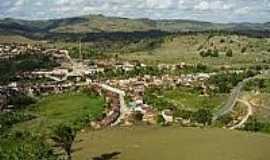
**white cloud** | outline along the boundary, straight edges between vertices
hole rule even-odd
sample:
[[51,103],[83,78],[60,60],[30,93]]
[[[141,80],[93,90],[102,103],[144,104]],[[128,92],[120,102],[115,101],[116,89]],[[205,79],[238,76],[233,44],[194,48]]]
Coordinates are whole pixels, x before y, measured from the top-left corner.
[[[244,21],[259,22],[270,21],[270,0],[251,0],[7,0],[0,0],[0,17],[11,17],[33,19],[56,18],[77,16],[85,14],[103,14],[109,16],[119,16],[131,18],[151,18],[156,19],[160,18],[164,19],[168,18],[177,19],[195,19],[199,20],[221,22]],[[251,10],[253,14],[248,14]],[[244,18],[243,15],[247,15]]]
[[228,10],[233,8],[234,4],[232,3],[227,3],[224,1],[218,1],[220,0],[211,2],[205,1],[198,2],[200,3],[196,5],[194,7],[195,10]]
[[209,3],[206,1],[201,1],[199,4],[194,6],[194,9],[197,10],[208,10],[210,7]]
[[152,9],[150,8],[155,9],[163,9],[170,8],[174,5],[174,1],[172,0],[146,0],[146,7]]
[[249,13],[250,13],[251,9],[250,7],[242,7],[244,8],[240,8],[236,10],[235,9],[235,13],[239,15],[245,15]]
[[18,0],[15,4],[15,6],[21,6],[25,4],[26,2],[26,0]]

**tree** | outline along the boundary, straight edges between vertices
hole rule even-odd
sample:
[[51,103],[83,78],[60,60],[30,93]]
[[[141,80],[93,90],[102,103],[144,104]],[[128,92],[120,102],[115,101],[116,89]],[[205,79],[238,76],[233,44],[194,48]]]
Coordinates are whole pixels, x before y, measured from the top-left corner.
[[208,109],[199,109],[198,111],[193,113],[193,120],[199,123],[201,123],[205,125],[207,125],[211,124],[212,118],[213,116],[210,110]]
[[220,43],[224,43],[225,41],[226,40],[222,38],[221,40],[220,38]]
[[247,49],[248,48],[244,47],[241,49],[241,53],[245,53]]
[[226,56],[228,57],[232,57],[233,56],[233,52],[232,49],[228,49],[226,52]]
[[70,160],[72,159],[71,154],[72,150],[72,146],[74,142],[76,135],[76,130],[73,128],[62,124],[55,128],[55,129],[53,133],[55,134],[52,137],[52,138],[58,147],[61,147],[66,153],[68,157],[68,160]]
[[218,49],[215,48],[211,56],[214,57],[219,57],[219,53]]
[[209,48],[206,52],[206,57],[207,57],[212,55],[212,50],[210,49]]
[[199,63],[198,63],[194,69],[194,72],[206,72],[207,70],[208,69],[206,65]]

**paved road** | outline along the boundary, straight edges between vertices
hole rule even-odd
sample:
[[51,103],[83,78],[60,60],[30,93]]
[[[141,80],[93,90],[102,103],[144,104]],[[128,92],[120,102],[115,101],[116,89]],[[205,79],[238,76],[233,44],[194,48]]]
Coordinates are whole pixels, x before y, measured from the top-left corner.
[[217,120],[219,117],[224,115],[228,113],[233,110],[233,108],[236,104],[237,103],[237,99],[240,97],[241,91],[243,87],[245,82],[243,81],[241,82],[233,89],[231,94],[226,104],[221,108],[214,114],[213,121]]
[[233,89],[231,94],[226,104],[215,113],[213,117],[213,121],[217,120],[220,117],[232,111],[237,102],[237,98],[238,100],[240,97],[241,91],[245,84],[247,82],[251,80],[259,77],[265,75],[270,74],[270,70],[265,70],[260,73],[262,74],[256,75],[256,76],[245,79],[241,82]]

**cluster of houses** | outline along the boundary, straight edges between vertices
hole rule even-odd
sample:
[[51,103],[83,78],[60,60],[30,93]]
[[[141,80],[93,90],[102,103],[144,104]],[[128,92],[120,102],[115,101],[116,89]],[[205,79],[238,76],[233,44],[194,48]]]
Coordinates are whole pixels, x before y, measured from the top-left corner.
[[[203,83],[211,77],[207,74],[197,74],[195,75],[189,75],[177,77],[178,76],[167,76],[169,75],[159,77],[153,76],[148,76],[131,78],[123,80],[107,80],[103,85],[95,85],[95,91],[101,93],[105,88],[106,92],[103,94],[106,98],[107,104],[109,105],[105,118],[98,123],[98,127],[105,126],[114,125],[117,121],[123,125],[131,125],[135,122],[136,114],[141,114],[141,121],[145,122],[149,124],[156,124],[158,115],[162,116],[166,123],[170,123],[174,120],[171,110],[165,110],[160,113],[150,105],[144,103],[144,98],[145,88],[153,86],[164,86],[174,87],[178,85],[182,85],[190,87],[195,87],[199,86],[207,88]],[[128,100],[127,104],[122,104],[125,102],[121,102],[121,96],[123,100],[124,95]],[[121,108],[129,108],[123,112]],[[104,87],[104,84],[107,86],[112,86],[110,87]],[[112,87],[118,88],[113,90]],[[97,125],[95,122],[95,128]]]
[[1,44],[0,45],[0,60],[3,59],[1,60],[11,59],[19,55],[24,55],[28,54],[33,55],[49,55],[49,57],[59,63],[59,64],[64,63],[71,63],[71,58],[70,58],[67,50],[57,49],[50,48],[46,48],[41,45],[37,44],[32,45],[28,44],[9,43],[3,43]]
[[125,125],[125,126],[133,124],[135,120],[134,118],[137,113],[139,112],[142,116],[140,120],[147,123],[154,124],[156,123],[157,112],[151,107],[138,100],[134,102],[134,106],[127,105],[125,101],[126,96],[125,92],[117,88],[114,88],[108,85],[104,84],[95,83],[95,84],[90,85],[91,90],[105,98],[107,106],[104,115],[104,117],[97,122],[92,122],[92,127],[97,128],[110,126],[119,125]]
[[[140,76],[122,80],[108,80],[105,82],[109,85],[121,88],[123,90],[128,93],[132,93],[127,96],[132,97],[136,100],[136,99],[140,99],[138,95],[142,95],[144,92],[144,87],[161,87],[159,86],[168,87],[175,87],[180,86],[201,88],[205,90],[206,93],[209,86],[205,85],[206,81],[215,73],[203,74],[205,73],[200,73],[196,74],[190,74],[178,76],[166,75],[160,76],[152,76],[148,75]],[[140,94],[133,94],[134,92],[138,92]]]
[[16,43],[12,44],[8,43],[6,44],[0,44],[0,59],[6,59],[11,58],[18,55],[26,53],[26,52],[31,53],[41,52],[41,49],[38,47],[34,47],[28,44],[14,44]]

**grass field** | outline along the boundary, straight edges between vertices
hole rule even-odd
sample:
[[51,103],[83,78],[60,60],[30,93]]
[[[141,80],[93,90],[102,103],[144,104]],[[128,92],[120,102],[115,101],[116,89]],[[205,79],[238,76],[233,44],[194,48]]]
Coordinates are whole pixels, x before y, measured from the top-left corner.
[[[163,109],[166,107],[163,103],[157,103],[157,104],[154,102],[162,101],[166,101],[180,109],[196,110],[202,108],[214,109],[219,107],[225,103],[228,97],[228,95],[224,94],[218,94],[210,96],[205,96],[201,95],[200,91],[198,90],[193,89],[184,87],[179,87],[175,89],[163,89],[162,91],[156,90],[150,90],[146,92],[146,97],[150,97],[151,101],[147,102],[149,103],[156,107]],[[153,97],[155,98],[153,101]]]
[[114,128],[97,131],[91,131],[84,133],[80,133],[77,138],[77,141],[74,147],[74,151],[73,156],[74,160],[95,160],[99,158],[126,160],[204,160],[266,160],[270,158],[270,154],[269,150],[270,144],[270,135],[248,133],[246,132],[232,131],[221,129],[201,129],[191,128],[169,127],[162,128],[160,127],[135,127],[133,128]]
[[185,90],[175,89],[173,90],[168,90],[163,93],[164,98],[170,102],[172,102],[176,104],[182,108],[182,109],[189,108],[197,109],[199,108],[206,107],[212,109],[218,107],[224,103],[227,98],[227,96],[225,95],[205,96],[200,95],[200,93],[196,92],[192,92]]
[[15,129],[28,129],[35,130],[39,132],[42,130],[46,131],[50,128],[61,123],[73,123],[76,121],[82,121],[88,118],[93,119],[101,115],[103,110],[104,102],[102,98],[90,96],[84,93],[67,93],[63,94],[57,95],[52,95],[45,97],[38,103],[31,107],[32,109],[27,111],[37,116],[37,118],[33,120],[26,122],[20,123],[15,126]]

